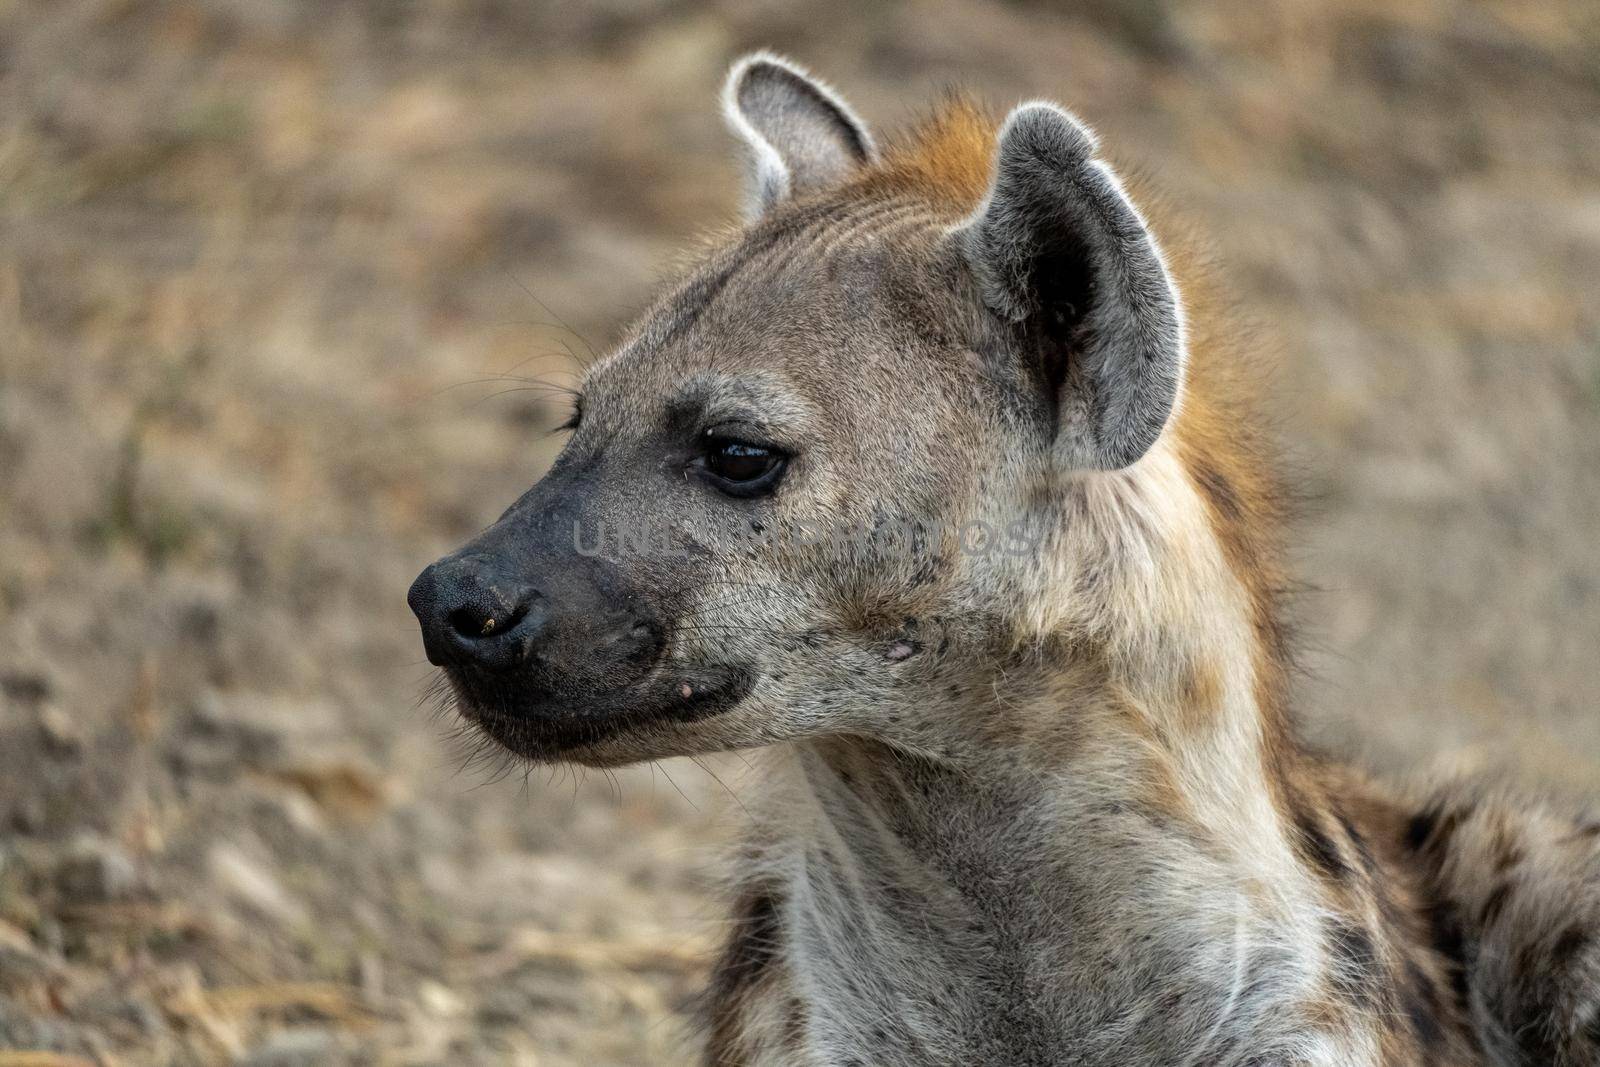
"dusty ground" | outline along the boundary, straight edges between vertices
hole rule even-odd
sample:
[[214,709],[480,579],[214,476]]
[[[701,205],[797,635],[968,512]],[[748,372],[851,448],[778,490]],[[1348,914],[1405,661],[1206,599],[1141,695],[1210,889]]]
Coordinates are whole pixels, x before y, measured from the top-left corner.
[[790,51],[830,75],[880,124],[908,115],[940,84],[962,80],[1001,102],[1048,93],[1070,101],[1208,231],[1243,303],[1285,354],[1286,426],[1324,503],[1306,525],[1310,667],[1302,708],[1312,733],[1390,767],[1466,750],[1564,786],[1600,782],[1600,548],[1600,9],[1589,0],[1457,3],[1442,0],[846,3],[842,0],[316,3],[0,1],[0,1044],[2,1064],[659,1064],[685,1061],[689,1046],[674,1015],[716,930],[711,851],[730,805],[717,782],[689,764],[582,781],[467,769],[415,700],[428,674],[402,595],[419,566],[496,515],[548,461],[555,408],[498,375],[563,372],[567,349],[606,343],[686,237],[731,212],[738,180],[711,99],[727,60],[754,44]]

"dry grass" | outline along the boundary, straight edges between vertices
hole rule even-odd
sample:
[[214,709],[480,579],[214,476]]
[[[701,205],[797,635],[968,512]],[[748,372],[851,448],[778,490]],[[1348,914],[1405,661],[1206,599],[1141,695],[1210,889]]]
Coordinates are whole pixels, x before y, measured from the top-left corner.
[[816,65],[880,122],[910,116],[941,84],[960,80],[998,102],[1050,93],[1069,101],[1211,235],[1240,300],[1285,352],[1286,424],[1322,505],[1307,523],[1308,727],[1389,767],[1474,752],[1568,787],[1597,782],[1600,620],[1600,123],[1600,10],[1586,1],[1258,0],[916,3],[415,0],[405,5],[97,0],[0,4],[0,1049],[0,1067],[171,1064],[658,1064],[689,1058],[675,1009],[694,987],[718,911],[707,890],[722,789],[691,765],[580,781],[567,771],[481,787],[415,701],[428,677],[402,595],[420,565],[497,514],[547,463],[560,403],[520,376],[560,379],[639,305],[674,248],[731,213],[738,179],[711,101],[724,64],[742,48],[769,44]]

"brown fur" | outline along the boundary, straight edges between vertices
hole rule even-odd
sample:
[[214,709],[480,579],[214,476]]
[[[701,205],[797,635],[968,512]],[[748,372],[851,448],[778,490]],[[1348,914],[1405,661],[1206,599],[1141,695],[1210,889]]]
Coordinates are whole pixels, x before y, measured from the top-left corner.
[[[1168,243],[1169,265],[1185,298],[1189,358],[1183,403],[1170,432],[1234,574],[1247,593],[1256,638],[1257,699],[1265,727],[1269,786],[1307,869],[1323,881],[1326,908],[1337,916],[1327,932],[1337,970],[1323,1002],[1312,1010],[1328,1025],[1377,1025],[1385,1064],[1470,1067],[1481,1062],[1464,998],[1460,936],[1406,843],[1407,810],[1349,771],[1323,766],[1301,754],[1291,734],[1288,711],[1291,646],[1283,599],[1291,583],[1283,552],[1284,533],[1293,507],[1273,458],[1277,452],[1261,431],[1259,380],[1223,301],[1215,295],[1200,256]],[[882,161],[855,181],[847,196],[913,198],[954,222],[977,208],[990,181],[996,140],[994,119],[983,107],[958,95],[885,153]],[[1215,671],[1204,666],[1192,674],[1180,705],[1179,729],[1198,729],[1214,711],[1220,688]],[[1192,818],[1171,775],[1158,769],[1142,788],[1141,802],[1182,822]],[[1507,871],[1522,858],[1522,850],[1504,833],[1493,843],[1496,870]],[[1575,926],[1560,939],[1560,954],[1574,954],[1587,944],[1588,930]],[[1504,892],[1491,894],[1478,920],[1490,923],[1503,905]],[[1135,737],[1150,728],[1146,717],[1134,710],[1126,718]],[[736,937],[729,959],[737,966],[743,942]],[[1153,219],[1158,233],[1172,229]]]
[[991,179],[996,140],[997,123],[990,111],[968,96],[953,94],[932,114],[902,139],[890,143],[881,161],[857,180],[860,196],[902,195],[916,196],[959,217],[975,209],[984,195]]
[[[1600,837],[1588,824],[1468,789],[1409,801],[1305,750],[1292,731],[1285,533],[1294,497],[1278,466],[1251,346],[1171,220],[1141,213],[1077,121],[1049,104],[1019,107],[999,127],[985,109],[958,95],[881,154],[842,100],[785,61],[758,55],[736,67],[725,102],[753,161],[752,224],[714,249],[584,381],[582,418],[553,474],[449,566],[511,565],[550,547],[551,515],[663,519],[690,553],[614,561],[596,601],[624,624],[585,632],[602,610],[561,615],[575,651],[517,666],[540,690],[462,671],[479,722],[522,755],[606,765],[735,747],[770,750],[737,891],[734,928],[706,999],[712,1065],[1069,1063],[1147,1067],[1592,1067],[1600,1058]],[[784,537],[768,547],[718,540],[729,526],[793,531],[816,523],[940,530],[923,548]],[[1022,553],[961,553],[952,531],[974,520],[1038,534]],[[730,437],[780,474],[748,491],[709,471]],[[659,631],[652,659],[616,652]],[[557,554],[553,574],[579,569]]]

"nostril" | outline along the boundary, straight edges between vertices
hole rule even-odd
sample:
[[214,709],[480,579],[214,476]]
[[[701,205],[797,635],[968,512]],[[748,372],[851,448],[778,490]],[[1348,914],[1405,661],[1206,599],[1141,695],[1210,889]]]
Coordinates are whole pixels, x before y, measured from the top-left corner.
[[474,640],[493,631],[496,620],[490,615],[468,608],[460,608],[449,613],[448,622],[451,630],[457,635],[465,639]]
[[526,614],[526,608],[518,608],[502,617],[494,613],[474,607],[457,608],[448,615],[448,623],[452,631],[462,639],[472,641],[490,638],[514,629]]

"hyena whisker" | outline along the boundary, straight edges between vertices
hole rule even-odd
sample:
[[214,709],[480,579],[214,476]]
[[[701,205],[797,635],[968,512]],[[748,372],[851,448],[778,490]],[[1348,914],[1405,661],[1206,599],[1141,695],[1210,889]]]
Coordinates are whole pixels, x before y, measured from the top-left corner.
[[690,619],[727,612],[737,608],[747,607],[783,599],[783,594],[778,589],[759,595],[742,599],[725,601],[714,601],[685,613],[681,618]]
[[573,359],[587,369],[596,357],[595,349],[586,339],[569,325],[528,287],[510,268],[506,268],[506,273],[524,293],[555,321],[546,325],[557,326],[583,345],[588,354],[587,358],[579,357],[574,353],[569,352]]
[[717,784],[740,809],[744,814],[749,815],[749,810],[735,792],[698,756],[690,756],[689,759],[704,773],[714,780]]
[[[451,383],[425,394],[422,399],[427,400],[435,400],[451,392],[470,387],[508,382],[520,382],[531,385],[542,385],[558,391],[577,393],[575,388],[542,378],[518,375],[509,371]],[[558,355],[558,353],[546,353],[546,355]]]
[[542,390],[538,387],[532,386],[513,386],[492,392],[474,401],[470,407],[479,406],[504,396],[522,393],[534,393],[536,399],[548,399],[555,396],[561,396],[572,397],[578,395],[574,392],[569,390]]
[[701,810],[678,785],[672,777],[664,764],[658,764],[663,775],[678,794],[697,813]]
[[[787,590],[775,583],[764,583],[730,579],[718,579],[675,590],[675,595],[684,596],[696,589],[725,589],[735,593],[752,592],[767,595],[792,595],[793,590]],[[712,601],[702,607],[710,607],[719,602]]]
[[753,625],[722,624],[711,626],[694,626],[677,628],[670,632],[674,639],[687,635],[705,641],[715,638],[749,637],[762,638],[782,647],[786,654],[797,656],[817,656],[825,659],[831,657],[840,645],[865,651],[871,647],[863,640],[840,633],[829,634],[827,644],[819,642],[814,645],[806,640],[806,634],[813,632],[802,630],[777,630]]
[[710,617],[717,617],[744,608],[752,608],[764,606],[776,600],[783,601],[782,596],[775,595],[771,596],[756,597],[704,606],[684,614],[680,621],[691,622]]

